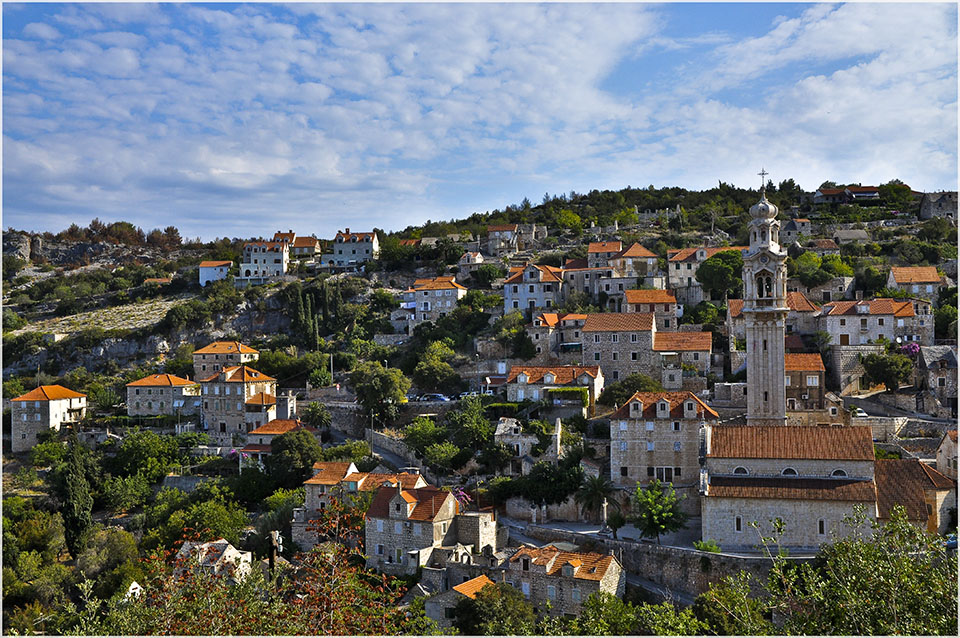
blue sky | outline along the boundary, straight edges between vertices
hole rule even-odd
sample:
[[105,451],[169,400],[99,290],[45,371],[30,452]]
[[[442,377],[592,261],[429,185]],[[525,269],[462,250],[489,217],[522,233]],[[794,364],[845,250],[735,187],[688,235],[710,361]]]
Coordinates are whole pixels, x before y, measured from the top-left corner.
[[762,165],[775,181],[791,177],[809,191],[825,180],[881,183],[899,177],[918,190],[957,189],[957,10],[955,4],[291,4],[3,4],[3,227],[56,231],[75,223],[124,219],[148,229],[174,224],[192,238],[269,236],[279,228],[331,238],[338,228],[395,230],[427,220],[459,218],[552,193],[655,184],[702,189],[721,181],[752,187]]

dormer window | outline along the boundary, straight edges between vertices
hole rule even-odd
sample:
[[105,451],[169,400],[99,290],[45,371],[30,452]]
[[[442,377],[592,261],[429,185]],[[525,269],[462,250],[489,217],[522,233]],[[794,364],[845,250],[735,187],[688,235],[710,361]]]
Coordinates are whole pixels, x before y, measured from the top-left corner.
[[574,569],[573,565],[569,564],[565,564],[562,569],[562,573],[564,577],[574,577]]
[[544,382],[548,384],[552,384],[555,382],[556,378],[552,373],[549,373],[544,376]]
[[528,382],[528,377],[525,373],[521,373],[517,378],[518,383],[523,384],[529,383]]

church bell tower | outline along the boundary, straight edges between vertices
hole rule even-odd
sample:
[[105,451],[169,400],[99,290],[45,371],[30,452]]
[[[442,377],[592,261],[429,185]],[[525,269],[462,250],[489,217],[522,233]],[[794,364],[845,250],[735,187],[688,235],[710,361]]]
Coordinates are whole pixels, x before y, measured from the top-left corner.
[[[779,245],[780,223],[777,219],[778,208],[765,198],[765,189],[762,185],[760,201],[749,209],[752,218],[749,224],[750,244],[743,256],[744,305],[743,310],[746,325],[748,398],[747,425],[786,425],[785,371],[785,324],[788,311],[786,296],[787,271],[785,261],[788,253]],[[768,174],[762,170],[760,174],[762,179]]]

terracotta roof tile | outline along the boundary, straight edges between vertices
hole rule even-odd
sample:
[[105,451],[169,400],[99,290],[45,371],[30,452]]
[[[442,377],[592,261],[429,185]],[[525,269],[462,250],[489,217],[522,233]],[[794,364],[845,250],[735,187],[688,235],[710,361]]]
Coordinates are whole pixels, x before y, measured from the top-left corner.
[[711,433],[709,457],[726,458],[764,459],[874,460],[874,452],[871,427],[867,426],[747,426],[728,425],[714,427]]
[[958,429],[955,429],[947,431],[947,434],[951,440],[955,443],[959,442],[958,441]]
[[618,257],[633,258],[654,258],[658,256],[640,244],[636,242],[619,254]]
[[275,405],[277,402],[277,397],[265,392],[259,392],[249,397],[245,402],[248,405]]
[[[452,494],[432,486],[428,486],[415,489],[404,490],[405,494],[411,496],[415,505],[407,520],[426,521],[433,521],[449,499],[453,499]],[[398,490],[394,487],[383,487],[378,489],[367,512],[367,517],[386,519],[390,517],[389,504]]]
[[566,259],[564,265],[564,269],[585,269],[589,266],[586,258],[577,258],[575,259]]
[[368,241],[372,241],[374,234],[373,232],[349,232],[349,228],[344,231],[340,231],[336,234],[335,239],[342,239],[343,242],[348,242],[355,238],[360,242]]
[[820,353],[787,353],[785,356],[785,371],[825,371]]
[[581,375],[585,374],[592,378],[596,378],[600,372],[599,366],[554,366],[550,367],[536,366],[523,366],[513,365],[507,379],[507,383],[516,383],[517,376],[524,372],[528,377],[528,384],[540,383],[546,374],[551,373],[556,377],[554,384],[563,385],[574,383]]
[[263,248],[268,251],[281,251],[287,247],[287,242],[275,241],[256,241],[252,242],[248,242],[244,244],[244,251],[248,248],[257,247]]
[[487,232],[501,232],[510,231],[517,232],[518,228],[518,224],[502,224],[500,225],[492,225],[487,227]]
[[194,385],[195,382],[170,374],[153,374],[125,385],[128,387],[133,386],[143,386],[156,387],[161,386],[166,387]]
[[223,382],[254,383],[276,381],[276,380],[246,365],[225,368],[206,381],[223,376]]
[[13,401],[41,401],[56,400],[78,398],[85,398],[86,395],[69,389],[59,385],[42,385],[12,400]]
[[676,304],[677,302],[675,295],[672,291],[656,289],[651,289],[645,290],[638,289],[634,290],[625,290],[625,300],[629,304],[643,303],[668,304]]
[[[638,392],[633,395],[615,412],[608,418],[613,419],[629,419],[633,418],[656,419],[657,405],[661,400],[667,400],[670,405],[670,419],[676,419],[683,418],[684,408],[684,402],[692,399],[695,403],[697,417],[718,419],[719,415],[694,393],[689,391],[681,391],[679,392]],[[643,407],[640,417],[634,413],[631,417],[630,404],[636,401],[641,402]]]
[[293,242],[293,247],[298,248],[302,248],[315,247],[319,242],[318,238],[307,236],[302,236],[300,237],[296,237]]
[[826,250],[839,250],[839,247],[834,240],[830,239],[815,239],[808,242],[807,246],[815,249]]
[[237,341],[216,341],[204,347],[194,351],[194,354],[258,354],[258,351]]
[[478,592],[484,587],[488,585],[494,585],[493,581],[484,574],[467,581],[453,587],[453,590],[471,599],[475,599]]
[[836,501],[871,503],[875,501],[877,492],[873,481],[832,479],[738,477],[737,477],[711,476],[706,498],[751,498],[762,499]]
[[650,313],[594,313],[588,315],[582,328],[583,332],[602,332],[649,331],[654,329],[654,314]]
[[851,316],[862,314],[857,312],[857,306],[863,306],[868,307],[870,315],[893,315],[897,317],[915,317],[912,301],[899,301],[889,298],[877,298],[872,300],[860,301],[837,301],[824,304],[822,311],[822,315],[833,316],[847,315]]
[[524,283],[523,275],[527,268],[531,267],[537,269],[542,273],[542,277],[539,283],[550,283],[562,281],[564,269],[551,266],[530,264],[525,267],[512,267],[508,276],[505,280],[505,283]]
[[281,435],[295,430],[302,429],[312,432],[316,432],[316,429],[302,424],[299,420],[293,419],[274,419],[248,433],[248,436],[259,435]]
[[693,351],[712,352],[712,333],[708,332],[656,332],[654,336],[653,351]]
[[355,467],[352,462],[316,462],[313,467],[315,471],[314,475],[304,483],[306,484],[329,485],[336,485]]
[[619,241],[605,241],[603,242],[590,242],[588,245],[588,253],[596,253],[619,252],[622,250],[622,243]]
[[399,245],[404,246],[416,246],[421,244],[421,239],[399,239]]
[[212,260],[208,261],[202,261],[199,265],[200,268],[208,268],[224,266],[228,266],[232,265],[233,261],[223,260],[218,261],[216,260]]
[[923,266],[919,267],[893,267],[890,269],[897,284],[923,283],[939,283],[941,279],[936,267],[930,266]]
[[928,517],[925,499],[925,490],[934,488],[921,466],[924,465],[917,459],[878,459],[875,463],[875,478],[877,485],[877,500],[878,520],[888,520],[894,505],[902,505],[905,509],[909,520],[926,522]]
[[418,279],[410,290],[411,291],[441,290],[454,289],[466,290],[467,288],[458,283],[456,283],[453,276],[440,276],[430,279]]
[[516,563],[525,557],[530,559],[534,565],[546,566],[547,575],[558,576],[562,574],[563,565],[570,564],[575,567],[574,578],[579,580],[600,581],[614,562],[614,558],[608,554],[572,552],[561,551],[553,545],[540,548],[526,546],[521,548],[509,558],[509,562]]
[[165,278],[148,278],[144,280],[143,284],[167,284],[171,282],[172,278],[167,277]]
[[706,258],[708,259],[718,253],[729,250],[738,250],[742,251],[748,249],[748,246],[727,246],[725,247],[692,247],[683,249],[676,251],[669,251],[668,256],[668,261],[673,262],[697,261],[696,256],[697,252],[702,249],[706,251]]
[[277,231],[273,237],[273,241],[282,242],[293,242],[296,237],[296,233],[292,231],[288,232],[283,232]]

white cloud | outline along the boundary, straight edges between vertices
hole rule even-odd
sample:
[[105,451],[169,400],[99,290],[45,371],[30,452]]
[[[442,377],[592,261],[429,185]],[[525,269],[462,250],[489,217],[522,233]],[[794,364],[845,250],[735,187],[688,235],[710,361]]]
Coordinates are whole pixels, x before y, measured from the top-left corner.
[[58,30],[51,26],[43,23],[28,23],[23,29],[24,36],[32,38],[37,38],[45,40],[55,40],[59,38],[60,34]]

